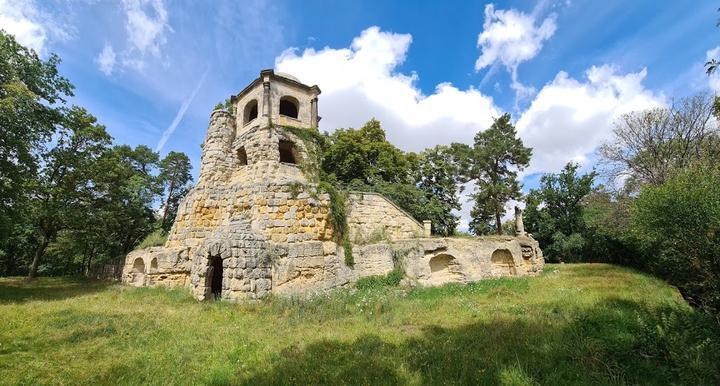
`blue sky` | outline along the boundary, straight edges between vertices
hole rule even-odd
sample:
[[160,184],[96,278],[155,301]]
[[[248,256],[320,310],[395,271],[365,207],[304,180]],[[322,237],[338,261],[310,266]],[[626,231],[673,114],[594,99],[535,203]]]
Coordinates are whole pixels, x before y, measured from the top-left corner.
[[211,107],[251,82],[264,67],[290,73],[324,90],[319,102],[323,130],[358,126],[374,116],[382,121],[390,139],[404,150],[418,150],[436,144],[471,140],[475,132],[485,129],[494,117],[505,111],[512,113],[520,136],[536,153],[525,177],[526,187],[535,186],[540,173],[555,172],[571,159],[582,163],[587,170],[593,166],[595,149],[610,136],[613,120],[622,113],[669,103],[673,98],[701,91],[720,90],[720,79],[705,77],[702,66],[708,56],[718,52],[717,4],[709,1],[500,1],[495,3],[450,1],[209,1],[130,0],[106,1],[24,1],[0,0],[0,26],[45,57],[53,51],[62,57],[61,71],[77,86],[73,102],[88,108],[108,129],[118,143],[146,144],[162,152],[183,151],[192,158],[196,173]]

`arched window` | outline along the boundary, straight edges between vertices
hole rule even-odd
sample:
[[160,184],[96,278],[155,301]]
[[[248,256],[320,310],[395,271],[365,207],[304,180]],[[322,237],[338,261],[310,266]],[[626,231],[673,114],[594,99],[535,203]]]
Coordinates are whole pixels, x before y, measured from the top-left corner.
[[153,270],[157,270],[158,267],[157,258],[153,258],[151,261],[150,265],[150,269]]
[[298,100],[294,98],[289,96],[285,96],[280,99],[280,108],[279,113],[281,115],[297,119],[298,117],[298,111],[299,105]]
[[293,164],[297,164],[299,160],[298,152],[293,142],[285,140],[279,140],[279,146],[280,162]]
[[243,124],[246,124],[252,121],[257,118],[258,114],[258,104],[257,100],[252,100],[245,105],[243,116]]
[[246,151],[244,147],[240,147],[238,150],[237,154],[238,156],[238,162],[240,166],[244,166],[248,164],[247,155]]

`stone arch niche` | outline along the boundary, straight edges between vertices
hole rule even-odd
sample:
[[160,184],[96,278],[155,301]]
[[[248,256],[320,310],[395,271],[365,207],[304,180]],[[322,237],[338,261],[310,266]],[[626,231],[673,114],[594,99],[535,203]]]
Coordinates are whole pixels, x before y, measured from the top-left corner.
[[293,97],[289,96],[285,96],[280,99],[279,110],[279,114],[291,118],[298,119],[299,103],[297,99]]
[[145,264],[142,258],[136,258],[133,263],[132,272],[132,283],[143,284],[145,277]]
[[150,263],[150,270],[154,271],[158,269],[158,265],[157,258],[153,258]]
[[514,260],[511,252],[507,249],[497,249],[492,253],[491,258],[492,270],[493,274],[501,276],[512,276],[516,275],[516,269]]
[[250,123],[258,117],[258,102],[255,98],[246,104],[243,110],[243,125]]
[[461,282],[464,278],[460,267],[454,256],[443,253],[432,257],[429,261],[430,275],[429,282],[432,284],[439,284],[453,282]]

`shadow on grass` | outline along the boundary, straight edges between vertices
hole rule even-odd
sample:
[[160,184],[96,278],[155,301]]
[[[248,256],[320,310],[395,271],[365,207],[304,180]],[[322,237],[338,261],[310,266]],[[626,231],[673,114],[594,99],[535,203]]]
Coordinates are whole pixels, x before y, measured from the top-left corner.
[[[244,384],[397,384],[407,383],[428,384],[573,384],[720,384],[720,366],[716,360],[720,354],[720,331],[709,317],[689,309],[650,309],[639,303],[618,298],[610,298],[591,309],[579,310],[576,314],[554,319],[549,315],[524,318],[501,317],[456,328],[427,327],[417,335],[401,341],[389,342],[371,332],[352,341],[321,340],[302,347],[288,346],[271,361],[271,367],[252,374],[237,375]],[[222,379],[211,379],[211,383],[219,384],[239,382],[231,377]]]
[[39,278],[29,281],[21,277],[14,277],[12,278],[0,278],[0,304],[13,304],[39,300],[60,300],[103,291],[113,284],[106,281],[93,280],[82,278],[65,277],[51,278]]

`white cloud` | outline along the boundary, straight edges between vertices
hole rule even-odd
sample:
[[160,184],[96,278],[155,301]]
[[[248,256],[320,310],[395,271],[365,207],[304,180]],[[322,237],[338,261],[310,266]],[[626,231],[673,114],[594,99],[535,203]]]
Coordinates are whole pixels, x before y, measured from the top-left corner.
[[[306,49],[301,53],[294,49],[287,50],[276,58],[275,70],[295,75],[304,83],[319,85],[322,90],[320,101],[321,129],[330,131],[340,127],[359,127],[373,116],[382,122],[390,141],[403,149],[416,151],[431,146],[453,142],[471,143],[476,132],[486,129],[501,112],[490,97],[473,88],[462,90],[448,83],[440,83],[432,94],[424,95],[415,84],[419,74],[401,74],[395,69],[404,61],[413,38],[409,35],[385,32],[376,27],[371,27],[362,32],[347,48]],[[613,120],[622,113],[664,104],[664,97],[646,89],[643,84],[646,74],[644,69],[636,73],[622,73],[612,66],[606,65],[587,69],[584,79],[577,80],[562,72],[540,90],[515,124],[526,145],[534,148],[534,155],[527,173],[542,172],[557,172],[570,160],[584,162],[611,133]],[[463,218],[461,229],[466,229],[472,204],[465,201],[473,188],[469,184],[462,196],[463,205],[459,213]]]
[[155,56],[159,56],[161,47],[166,43],[166,32],[171,31],[170,25],[168,23],[168,13],[162,0],[123,0],[123,4],[127,19],[125,27],[128,35],[128,41],[131,45],[131,50],[135,50],[142,55],[149,53]]
[[106,44],[101,52],[96,59],[100,69],[105,75],[111,75],[114,67],[116,63],[116,55],[112,46],[108,44]]
[[[708,85],[711,90],[716,93],[720,93],[720,74],[717,70],[713,74],[708,76]],[[706,61],[709,61],[713,59],[720,60],[720,46],[718,46],[712,49],[711,49],[706,52]]]
[[617,69],[611,66],[605,65],[598,67],[593,66],[585,73],[586,79],[579,81],[570,77],[564,72],[559,72],[553,81],[543,87],[517,122],[518,131],[527,146],[533,147],[533,156],[528,173],[539,172],[558,172],[569,160],[584,163],[602,142],[610,138],[612,131],[612,123],[621,114],[664,104],[664,97],[646,89],[642,83],[647,73],[645,69],[635,73],[619,74]]
[[109,76],[117,66],[141,71],[145,68],[148,58],[161,59],[163,46],[167,43],[167,33],[173,31],[169,23],[168,13],[163,0],[123,0],[122,4],[125,16],[126,48],[116,55],[112,47],[106,44],[97,59],[101,71]]
[[[515,89],[518,100],[530,97],[534,94],[535,89],[522,84],[518,81],[517,70],[519,64],[535,57],[541,50],[544,42],[552,36],[557,28],[555,14],[551,14],[538,25],[535,11],[531,14],[526,14],[513,9],[507,10],[495,10],[493,3],[485,6],[485,17],[483,25],[483,31],[479,34],[477,45],[481,50],[481,54],[477,60],[475,66],[476,72],[500,62],[510,72],[512,80],[511,88]],[[493,66],[487,76],[494,72]],[[538,5],[537,10],[543,6]]]
[[175,117],[171,123],[162,134],[161,138],[158,143],[155,149],[156,152],[161,152],[167,141],[177,128],[177,127],[182,120],[191,103],[204,83],[208,73],[209,73],[209,66],[201,77],[196,86],[188,97],[182,103]]
[[372,117],[379,119],[388,133],[389,139],[405,150],[419,150],[436,144],[457,141],[469,142],[476,132],[489,126],[492,122],[492,117],[500,114],[492,99],[473,88],[461,90],[449,83],[438,84],[433,94],[425,95],[416,87],[417,73],[403,74],[396,71],[397,66],[404,62],[412,37],[407,34],[399,34],[381,31],[378,27],[369,27],[353,40],[350,47],[336,49],[327,47],[321,50],[307,49],[300,54],[296,49],[288,49],[275,59],[275,70],[292,74],[307,84],[318,84],[323,92],[321,100],[321,129],[330,130],[340,127],[359,127]]
[[44,2],[38,3],[33,0],[0,0],[0,28],[14,36],[19,43],[34,50],[41,56],[46,53],[48,44],[52,41],[66,41],[73,37],[75,30],[74,26],[67,24],[66,20],[72,13],[68,4],[53,4],[52,11],[42,8],[48,5]]
[[29,1],[4,0],[0,0],[0,28],[13,35],[19,43],[42,54],[47,38],[47,32],[39,20],[39,13],[34,3]]

